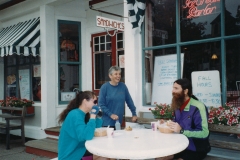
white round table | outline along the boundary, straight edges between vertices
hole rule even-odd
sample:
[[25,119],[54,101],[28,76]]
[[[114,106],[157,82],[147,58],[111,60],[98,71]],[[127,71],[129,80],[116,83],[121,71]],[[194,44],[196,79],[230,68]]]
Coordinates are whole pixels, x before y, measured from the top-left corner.
[[95,155],[109,158],[122,159],[148,159],[153,158],[162,157],[175,154],[182,151],[188,146],[189,142],[187,138],[183,135],[174,133],[166,134],[159,131],[153,131],[150,129],[133,129],[132,131],[128,131],[122,130],[118,131],[114,131],[114,138],[102,137],[94,137],[92,140],[86,141],[85,145],[88,151]]

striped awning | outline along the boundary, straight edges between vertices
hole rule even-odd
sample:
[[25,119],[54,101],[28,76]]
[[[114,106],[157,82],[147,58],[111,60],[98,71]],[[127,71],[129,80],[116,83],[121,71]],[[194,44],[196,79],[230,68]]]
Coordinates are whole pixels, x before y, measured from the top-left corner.
[[17,24],[4,28],[0,31],[0,55],[1,57],[14,54],[27,56],[30,55],[36,56],[40,54],[40,18],[38,17],[24,22],[20,22]]

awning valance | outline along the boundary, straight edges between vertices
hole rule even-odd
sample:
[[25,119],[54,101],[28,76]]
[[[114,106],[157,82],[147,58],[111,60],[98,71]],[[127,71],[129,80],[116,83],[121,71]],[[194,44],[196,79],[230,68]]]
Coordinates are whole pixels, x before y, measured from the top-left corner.
[[23,22],[19,22],[18,24],[13,25],[9,27],[3,28],[0,32],[0,55],[1,57],[14,54],[27,56],[30,55],[36,56],[40,54],[40,18],[35,18],[28,21]]

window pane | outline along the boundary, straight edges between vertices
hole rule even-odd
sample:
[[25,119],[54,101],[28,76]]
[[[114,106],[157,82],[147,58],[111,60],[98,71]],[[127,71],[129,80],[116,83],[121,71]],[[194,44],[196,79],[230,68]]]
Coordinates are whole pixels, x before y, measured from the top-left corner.
[[105,36],[101,36],[100,39],[100,43],[105,43]]
[[94,44],[99,44],[99,37],[95,37],[94,40]]
[[[240,67],[240,62],[239,64],[240,58],[240,39],[234,39],[232,40],[227,40],[226,43],[226,67],[227,85],[227,90],[229,94],[230,95],[229,91],[230,92],[232,92],[231,94],[234,94],[236,97],[236,93],[234,93],[231,91],[237,91],[236,81],[240,81],[240,71],[239,73]],[[239,106],[239,105],[240,104],[236,105]],[[238,90],[240,89],[239,87]],[[236,103],[235,101],[234,103]]]
[[106,36],[106,42],[111,42],[111,36],[107,35]]
[[12,96],[10,97],[14,96],[17,97],[17,74],[16,67],[9,67],[7,68],[6,79],[6,95],[7,97]]
[[8,56],[6,56],[7,62],[7,66],[9,66],[16,65],[17,59],[16,55],[17,56],[15,53],[14,55]]
[[[155,64],[155,58],[161,56],[169,55],[171,54],[175,54],[177,57],[176,53],[176,49],[174,48],[167,48],[169,49],[165,49],[151,50],[145,51],[145,70],[144,75],[145,81],[145,85],[144,90],[145,88],[144,96],[145,96],[143,100],[144,105],[150,105],[152,102],[152,91],[153,85],[152,87],[153,81],[154,74],[155,75],[159,75],[157,70],[155,74],[154,62]],[[174,72],[175,75],[178,75],[176,74],[178,73]]]
[[[75,94],[74,94],[75,88],[78,89],[79,89],[79,65],[60,65],[59,69],[60,79],[59,78],[60,90],[61,94],[60,95],[60,100],[63,101],[70,101],[72,99]],[[74,93],[70,93],[73,92],[74,92]]]
[[111,58],[111,53],[107,52],[109,53],[94,54],[95,58],[95,84],[94,89],[100,89],[101,85],[108,81],[109,81],[108,71],[111,66],[112,66],[111,60],[112,56]]
[[157,1],[148,1],[146,2],[145,23],[145,47],[148,47],[160,45],[175,43],[176,41],[176,20],[175,22],[176,16],[176,10],[175,12],[176,6],[176,0],[161,0]]
[[111,44],[112,45],[111,43],[107,43],[106,46],[106,50],[111,50],[112,48]]
[[227,35],[231,35],[240,34],[240,1],[238,0],[234,0],[228,1],[230,0],[226,1],[225,2],[226,6],[225,19],[225,25],[226,23],[225,30],[225,34]]
[[117,36],[117,41],[122,40],[123,40],[123,33],[118,33]]
[[194,1],[182,0],[180,4],[181,8],[180,7],[181,25],[181,41],[187,41],[203,39],[220,36],[221,31],[221,27],[220,22],[221,24],[220,15],[221,8],[220,5],[220,1],[216,1],[212,2],[213,1]]
[[99,51],[99,45],[95,45],[94,48],[96,53],[97,52]]
[[193,45],[183,46],[181,49],[182,53],[184,53],[184,64],[183,77],[188,78],[190,81],[191,79],[191,73],[194,71],[199,71],[218,70],[220,74],[221,72],[221,57],[220,42],[214,42],[210,43],[206,43]]
[[118,49],[123,48],[123,41],[119,42],[117,42],[117,47]]
[[38,63],[38,65],[41,61],[41,57],[39,56],[35,56],[37,57],[32,56],[31,59],[33,63]]
[[19,61],[20,66],[22,64],[29,64],[30,62],[30,58],[32,57],[28,56],[20,55],[19,57],[18,55]]
[[41,101],[41,66],[39,65],[33,65],[32,78],[32,86],[33,100],[36,101]]
[[61,33],[61,36],[59,37],[60,47],[60,60],[63,61],[79,61],[79,28],[78,24],[62,23],[60,23],[59,26],[59,33]]
[[101,47],[101,51],[104,51],[105,49],[105,44],[101,44],[100,47]]

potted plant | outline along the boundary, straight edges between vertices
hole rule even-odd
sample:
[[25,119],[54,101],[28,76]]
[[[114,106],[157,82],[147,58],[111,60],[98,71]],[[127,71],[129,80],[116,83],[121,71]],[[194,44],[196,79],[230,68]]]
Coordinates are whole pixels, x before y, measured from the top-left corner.
[[[0,100],[0,105],[4,107],[14,107],[12,106],[22,108],[24,105],[26,108],[26,115],[34,115],[35,111],[33,106],[31,105],[35,103],[31,100],[24,99],[20,99],[16,97],[12,96],[14,97],[7,97],[6,100]],[[18,115],[22,114],[21,113],[21,111],[13,111],[15,112],[11,112],[11,114]]]
[[169,104],[157,104],[156,101],[154,104],[157,106],[154,109],[150,108],[149,109],[152,113],[155,119],[165,119],[170,120],[168,119],[173,119],[173,115],[174,113]]

